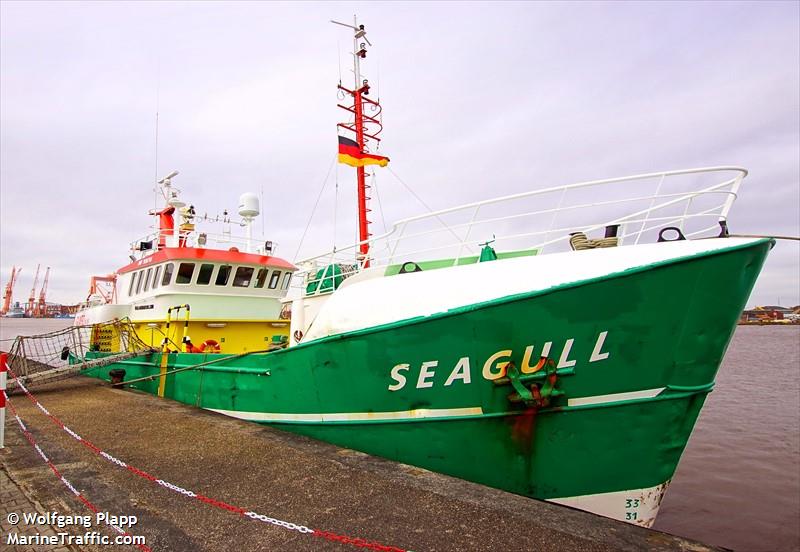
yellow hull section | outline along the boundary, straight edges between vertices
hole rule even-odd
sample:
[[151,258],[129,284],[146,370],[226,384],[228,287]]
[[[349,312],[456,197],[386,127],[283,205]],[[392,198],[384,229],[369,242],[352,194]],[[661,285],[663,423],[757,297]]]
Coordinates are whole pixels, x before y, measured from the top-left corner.
[[[145,344],[161,349],[165,335],[169,340],[168,346],[170,351],[187,351],[183,341],[184,336],[188,335],[194,347],[200,348],[208,341],[215,342],[219,348],[219,352],[229,354],[268,349],[271,345],[286,341],[287,343],[291,324],[286,320],[247,320],[233,321],[205,320],[189,320],[187,327],[182,319],[172,320],[167,330],[166,320],[138,321],[131,324],[139,337]],[[217,352],[208,347],[205,352]]]

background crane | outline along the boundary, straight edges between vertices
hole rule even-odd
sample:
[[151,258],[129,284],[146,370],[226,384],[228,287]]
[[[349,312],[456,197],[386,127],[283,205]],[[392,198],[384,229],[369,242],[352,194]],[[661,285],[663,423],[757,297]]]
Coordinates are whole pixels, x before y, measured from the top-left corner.
[[2,310],[0,310],[0,314],[6,314],[11,306],[13,294],[13,290],[17,279],[21,271],[21,268],[14,267],[12,266],[11,276],[5,287]]
[[38,278],[40,269],[40,263],[37,267],[33,284],[28,301],[26,305],[25,312],[25,317],[33,317],[37,306],[35,299],[36,287],[38,282]]
[[34,313],[34,317],[44,317],[47,315],[46,298],[46,292],[48,287],[50,267],[47,267],[43,283],[39,295],[37,307]]

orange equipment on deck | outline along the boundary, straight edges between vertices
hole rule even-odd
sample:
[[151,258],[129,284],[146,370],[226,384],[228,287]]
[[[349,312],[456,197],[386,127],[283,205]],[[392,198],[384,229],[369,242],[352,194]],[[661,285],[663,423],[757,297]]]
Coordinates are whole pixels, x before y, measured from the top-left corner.
[[[103,299],[104,303],[108,304],[116,302],[116,284],[117,274],[111,274],[103,276],[91,276],[89,295],[87,300],[90,300],[93,295],[99,296]],[[106,285],[99,285],[103,283]]]

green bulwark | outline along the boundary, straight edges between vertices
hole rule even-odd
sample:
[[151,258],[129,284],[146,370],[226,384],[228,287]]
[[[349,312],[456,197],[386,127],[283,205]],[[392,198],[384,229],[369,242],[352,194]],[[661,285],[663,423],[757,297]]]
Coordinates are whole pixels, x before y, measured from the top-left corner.
[[[420,261],[416,263],[422,270],[430,270],[479,263],[479,256],[468,256],[464,257],[445,259],[441,259],[426,261]],[[539,249],[529,249],[527,250],[522,250],[499,253],[495,254],[498,260],[538,255]],[[385,276],[392,276],[399,273],[404,263],[387,266]]]
[[[328,337],[270,353],[235,358],[213,365],[167,375],[166,396],[180,402],[216,410],[344,446],[536,498],[547,499],[645,488],[663,484],[672,477],[747,299],[773,241],[760,241],[635,269],[601,278],[498,299],[433,315]],[[508,379],[493,380],[507,361],[518,371],[534,364],[542,353],[557,363],[556,393],[547,404],[514,402],[514,390]],[[125,368],[127,379],[158,374],[160,353],[96,369],[93,375],[107,379],[110,369]],[[223,355],[171,354],[168,370],[194,365]],[[135,383],[135,388],[155,394],[158,380]]]

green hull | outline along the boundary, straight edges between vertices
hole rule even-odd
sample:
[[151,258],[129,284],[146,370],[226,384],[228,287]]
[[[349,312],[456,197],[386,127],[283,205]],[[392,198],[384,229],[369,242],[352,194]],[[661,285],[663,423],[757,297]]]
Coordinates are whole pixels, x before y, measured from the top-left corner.
[[[589,510],[649,526],[666,484],[672,476],[717,371],[736,324],[772,242],[763,241],[650,266],[599,279],[501,299],[440,314],[329,337],[268,354],[232,358],[219,364],[167,376],[164,395],[177,401],[249,419],[340,445],[536,498],[553,499],[581,507],[581,502],[560,499],[608,493],[613,506],[585,506]],[[559,365],[556,387],[562,394],[543,407],[508,400],[514,388],[491,381],[509,359],[518,369],[535,363],[543,352]],[[158,374],[160,353],[97,369],[92,374],[107,379],[109,369],[125,368],[127,379]],[[169,357],[169,369],[193,365],[222,355],[174,354]],[[657,489],[650,515],[635,508],[645,496],[612,493]],[[158,380],[135,383],[134,387],[156,394]]]

